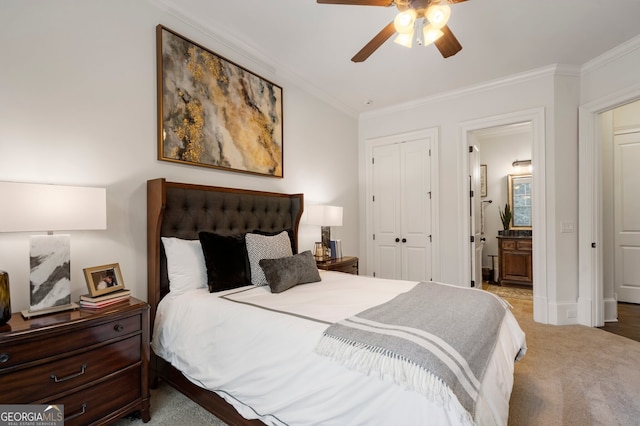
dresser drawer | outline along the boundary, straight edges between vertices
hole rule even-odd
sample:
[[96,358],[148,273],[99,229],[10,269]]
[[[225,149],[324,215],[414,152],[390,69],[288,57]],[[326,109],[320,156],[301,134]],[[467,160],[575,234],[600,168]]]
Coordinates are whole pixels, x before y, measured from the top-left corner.
[[140,350],[141,341],[140,334],[127,339],[83,353],[25,369],[20,369],[0,376],[0,403],[6,404],[13,403],[29,403],[51,395],[59,394],[72,390],[137,363],[141,361]]
[[[107,416],[111,416],[132,402],[141,399],[141,377],[139,368],[133,368],[124,371],[115,376],[88,389],[55,399],[44,399],[36,402],[40,404],[63,404],[65,417],[64,426],[87,425],[97,421]],[[126,409],[121,415],[127,414]]]
[[502,249],[507,250],[511,250],[532,251],[532,241],[529,239],[517,240],[519,239],[511,239],[509,240],[502,240]]
[[357,262],[354,263],[342,265],[337,266],[332,269],[333,271],[342,272],[343,272],[356,275],[358,272],[358,267]]
[[0,374],[5,369],[24,363],[83,348],[131,333],[140,331],[142,325],[141,314],[122,318],[94,326],[70,331],[66,333],[60,333],[56,335],[42,338],[32,338],[27,341],[4,342],[0,348]]

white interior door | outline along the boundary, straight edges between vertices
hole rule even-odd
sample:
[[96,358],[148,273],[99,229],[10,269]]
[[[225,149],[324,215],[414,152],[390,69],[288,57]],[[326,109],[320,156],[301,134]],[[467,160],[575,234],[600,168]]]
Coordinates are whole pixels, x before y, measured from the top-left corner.
[[419,281],[432,280],[431,197],[430,139],[420,139],[406,142],[383,144],[372,148],[372,206],[374,275],[381,278],[414,280]]
[[640,166],[640,132],[616,135],[614,139],[614,225],[615,233],[614,280],[618,301],[633,303],[640,303]]
[[432,279],[431,272],[431,223],[430,170],[430,147],[427,140],[417,140],[400,144],[400,177],[401,207],[401,229],[402,279],[414,281],[428,281]]
[[469,232],[470,238],[470,257],[471,261],[470,270],[471,285],[482,289],[482,256],[484,241],[484,237],[481,224],[482,217],[481,213],[480,180],[480,153],[477,146],[469,146],[469,209],[470,221],[469,219],[470,228]]

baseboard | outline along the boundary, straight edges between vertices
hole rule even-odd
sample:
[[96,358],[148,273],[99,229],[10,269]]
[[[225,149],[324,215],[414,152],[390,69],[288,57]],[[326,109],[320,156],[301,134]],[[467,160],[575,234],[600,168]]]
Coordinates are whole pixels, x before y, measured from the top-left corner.
[[604,303],[604,322],[617,322],[618,320],[617,300],[610,298],[605,298]]

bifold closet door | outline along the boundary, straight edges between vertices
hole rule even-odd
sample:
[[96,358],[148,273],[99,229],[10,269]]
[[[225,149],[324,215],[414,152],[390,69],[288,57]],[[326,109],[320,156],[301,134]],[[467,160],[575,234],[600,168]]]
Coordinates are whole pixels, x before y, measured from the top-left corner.
[[420,139],[412,141],[377,146],[373,148],[373,169],[372,190],[374,275],[381,278],[423,281],[431,279],[431,222],[430,139]]

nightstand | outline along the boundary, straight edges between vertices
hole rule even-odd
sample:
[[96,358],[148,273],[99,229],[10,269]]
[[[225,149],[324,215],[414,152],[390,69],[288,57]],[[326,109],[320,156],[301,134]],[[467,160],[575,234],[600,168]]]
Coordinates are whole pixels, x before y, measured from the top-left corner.
[[343,272],[358,275],[358,258],[350,256],[343,256],[345,257],[334,259],[330,259],[326,261],[316,261],[318,269],[334,271]]
[[130,299],[101,309],[80,309],[25,320],[19,313],[14,314],[7,324],[0,326],[0,404],[64,404],[65,426],[96,424],[107,424],[132,412],[139,411],[144,422],[150,421],[149,364],[149,305],[134,298]]

